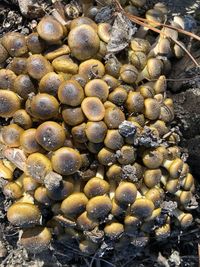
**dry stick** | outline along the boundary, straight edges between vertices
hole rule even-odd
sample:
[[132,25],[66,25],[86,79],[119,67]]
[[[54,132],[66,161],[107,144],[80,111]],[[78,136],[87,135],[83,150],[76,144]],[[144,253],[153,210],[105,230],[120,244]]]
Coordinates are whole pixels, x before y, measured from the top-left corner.
[[[113,0],[117,6],[119,11],[119,12],[123,12],[124,15],[132,21],[135,22],[135,23],[148,28],[153,31],[159,33],[159,34],[171,39],[172,41],[182,48],[185,52],[191,59],[198,68],[199,66],[199,64],[198,63],[190,53],[180,42],[176,40],[152,26],[141,21],[142,20],[149,22],[151,22],[158,25],[158,26],[162,26],[172,28],[178,31],[181,30],[175,27],[164,24],[163,24],[153,21],[145,19],[142,19],[129,13],[125,12],[123,8],[121,6],[117,0]],[[186,31],[182,30],[181,32],[182,32],[198,40],[200,40],[200,38],[194,34],[192,34]]]

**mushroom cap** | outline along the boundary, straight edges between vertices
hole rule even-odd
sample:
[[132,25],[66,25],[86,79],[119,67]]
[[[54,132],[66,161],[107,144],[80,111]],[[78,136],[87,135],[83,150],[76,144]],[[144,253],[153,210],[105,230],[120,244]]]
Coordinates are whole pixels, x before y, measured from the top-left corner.
[[107,100],[109,92],[109,88],[106,82],[101,79],[94,79],[90,81],[85,85],[84,91],[85,90],[86,97],[97,97],[103,102],[105,102]]
[[9,147],[19,147],[20,145],[20,139],[21,135],[24,131],[23,128],[22,128],[16,124],[12,123],[10,125],[6,126],[3,127],[1,133],[2,137],[2,141]]
[[61,206],[61,210],[63,214],[67,217],[71,217],[73,218],[78,216],[84,212],[86,208],[86,206],[88,202],[88,200],[84,193],[74,193],[72,194],[62,201]]
[[11,91],[5,90],[0,90],[0,116],[4,118],[8,118],[13,116],[16,111],[20,109],[21,105],[21,103],[20,99],[17,95],[17,94]]
[[64,143],[66,138],[64,128],[59,124],[53,121],[48,121],[41,124],[40,125],[36,130],[35,135],[35,137],[37,141],[45,150],[50,151],[54,151],[61,147]]
[[40,183],[44,181],[45,176],[47,175],[49,171],[52,171],[52,165],[50,160],[44,155],[40,153],[33,153],[28,156],[26,163],[26,171],[29,176],[33,177],[36,181],[40,182]]
[[19,243],[29,251],[32,253],[40,253],[41,251],[46,250],[49,246],[51,239],[51,233],[48,228],[40,226],[39,226],[32,228],[28,229],[24,229]]
[[29,75],[33,78],[37,80],[39,80],[45,75],[49,72],[52,72],[53,70],[53,69],[49,61],[43,56],[39,54],[35,54],[30,56],[29,57],[27,60],[27,70]]
[[16,226],[23,227],[21,228],[33,226],[39,224],[41,219],[41,215],[40,211],[37,206],[33,205],[34,204],[20,202],[16,202],[9,207],[7,213],[7,217],[10,223]]
[[25,100],[29,99],[28,98],[28,95],[32,93],[37,93],[36,89],[33,82],[30,77],[30,76],[26,74],[22,74],[18,76],[17,77],[14,82],[14,91],[21,97]]
[[59,104],[57,100],[54,96],[44,93],[40,93],[42,94],[38,94],[32,97],[26,101],[26,109],[29,114],[34,117],[38,119],[45,120],[56,117],[58,114],[59,108]]
[[118,129],[119,125],[125,120],[125,115],[121,110],[120,108],[116,107],[108,107],[110,108],[106,108],[105,112],[104,121],[110,130],[111,129]]
[[62,115],[63,119],[67,125],[74,126],[78,125],[78,126],[82,123],[84,122],[85,118],[84,114],[81,108],[82,107],[66,107],[68,106],[64,107],[62,111]]
[[106,147],[113,150],[117,150],[121,148],[122,147],[124,143],[124,139],[123,138],[120,134],[118,130],[108,130],[106,136],[104,140],[104,143]]
[[58,43],[56,42],[60,41],[63,36],[64,33],[62,25],[52,16],[46,16],[41,19],[37,26],[37,31],[40,37],[47,42],[54,43]]
[[135,185],[133,183],[129,182],[121,182],[117,188],[116,189],[115,194],[115,198],[116,202],[120,204],[121,205],[126,205],[133,204],[136,198],[137,194],[137,189]]
[[78,227],[82,230],[87,231],[93,230],[97,225],[98,227],[98,221],[96,220],[92,220],[94,219],[89,218],[87,213],[86,211],[82,213],[77,219],[77,223]]
[[41,147],[37,142],[36,139],[35,135],[36,133],[36,129],[34,128],[29,128],[22,133],[20,137],[20,144],[25,152],[29,154],[35,153],[36,152],[40,152],[42,148]]
[[154,209],[154,205],[152,201],[146,198],[138,198],[131,206],[131,214],[132,214],[137,217],[141,218],[145,218],[151,216],[152,213]]
[[104,232],[106,236],[113,240],[114,239],[116,239],[120,237],[124,231],[124,227],[123,224],[122,224],[118,222],[111,222],[107,224],[104,229]]
[[85,132],[87,137],[90,142],[97,143],[103,142],[104,139],[106,135],[107,130],[107,126],[106,125],[103,121],[98,121],[100,122],[87,122],[85,129]]
[[28,48],[27,48],[25,36],[23,34],[16,32],[9,32],[3,36],[1,42],[1,44],[5,47],[9,54],[13,57],[18,57],[23,55],[27,53],[28,52]]
[[97,196],[90,199],[87,204],[86,209],[87,212],[89,217],[93,219],[105,219],[105,218],[111,210],[112,208],[112,204],[110,199],[108,196],[104,195],[105,196]]
[[162,173],[160,169],[147,169],[144,173],[144,182],[147,187],[151,188],[158,184],[159,183],[161,179]]
[[91,121],[99,121],[103,119],[105,114],[105,109],[103,103],[98,99],[100,98],[94,97],[86,97],[82,102],[81,107],[83,112],[87,118]]
[[73,80],[68,80],[62,83],[61,84],[58,89],[58,97],[61,102],[62,103],[67,105],[74,106],[74,107],[80,105],[84,98],[84,93],[83,89],[79,83],[77,81]]
[[103,195],[109,192],[110,187],[109,183],[102,179],[98,177],[94,177],[88,181],[84,188],[84,192],[85,194],[88,198],[92,198],[98,196]]
[[0,86],[1,90],[3,89],[7,89],[15,91],[14,90],[14,84],[15,80],[17,77],[15,73],[11,70],[7,69],[2,69],[4,68],[0,69]]
[[74,28],[69,32],[68,39],[68,44],[71,50],[72,55],[79,60],[83,61],[84,60],[89,59],[96,55],[99,49],[100,45],[100,40],[96,32],[91,26],[84,24]]
[[39,83],[39,89],[40,93],[45,93],[55,96],[53,97],[57,97],[58,91],[58,89],[61,84],[64,80],[64,78],[60,75],[54,72],[50,72],[43,76]]
[[57,172],[62,175],[69,175],[74,173],[79,170],[82,164],[81,157],[79,153],[79,152],[72,148],[66,147],[62,147],[54,152],[51,159],[53,169]]

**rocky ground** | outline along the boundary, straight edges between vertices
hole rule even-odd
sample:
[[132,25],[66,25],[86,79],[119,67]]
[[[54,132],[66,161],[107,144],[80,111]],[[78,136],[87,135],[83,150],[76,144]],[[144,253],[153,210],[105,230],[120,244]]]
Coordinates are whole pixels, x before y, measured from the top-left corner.
[[[76,246],[65,246],[53,243],[50,250],[40,255],[28,255],[26,251],[17,245],[17,241],[19,233],[18,229],[12,227],[7,223],[5,212],[10,203],[3,198],[0,194],[0,266],[14,267],[21,266],[77,266],[86,266],[90,267],[94,266],[101,267],[118,266],[123,267],[136,266],[140,267],[145,266],[162,266],[166,267],[171,266],[200,266],[200,207],[194,213],[195,221],[193,225],[185,232],[174,231],[172,236],[164,242],[152,241],[148,247],[140,250],[126,249],[117,253],[109,252],[100,260],[95,257],[84,257],[76,250]],[[182,134],[181,145],[188,156],[188,162],[196,179],[197,191],[196,197],[198,202],[200,198],[200,186],[199,188],[200,170],[199,165],[200,157],[200,73],[188,57],[184,57],[181,61],[174,62],[172,72],[169,83],[169,93],[174,100],[176,113],[175,124],[179,126]],[[52,2],[43,0],[0,0],[0,35],[8,31],[15,30],[28,34],[34,26],[36,19],[52,9]],[[196,19],[196,33],[200,32],[200,1],[188,0],[165,0],[171,10],[171,14],[188,14]],[[200,64],[200,44],[192,41],[191,52]]]

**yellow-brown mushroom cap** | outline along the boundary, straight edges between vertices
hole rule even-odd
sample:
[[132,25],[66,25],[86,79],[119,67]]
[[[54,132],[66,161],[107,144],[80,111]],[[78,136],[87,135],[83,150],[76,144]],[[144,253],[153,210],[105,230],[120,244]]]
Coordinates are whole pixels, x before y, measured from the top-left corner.
[[107,130],[107,126],[106,125],[103,121],[98,121],[100,122],[87,122],[85,129],[85,133],[89,141],[94,143],[98,143],[103,142],[104,139],[106,135]]
[[100,41],[98,36],[96,32],[91,26],[83,24],[74,28],[69,32],[68,39],[68,44],[74,57],[82,61],[91,58],[95,55],[96,55],[99,49],[100,43]]
[[23,233],[20,239],[20,241],[19,243],[29,251],[32,253],[39,253],[44,250],[48,249],[51,239],[51,233],[48,228],[40,226],[39,226],[32,228],[23,230]]
[[40,211],[37,206],[33,205],[34,204],[20,202],[16,202],[9,207],[7,213],[7,217],[10,223],[11,223],[16,226],[23,227],[28,227],[39,224],[41,219],[41,215]]
[[41,21],[38,23],[37,27],[37,31],[40,37],[44,40],[51,43],[56,43],[62,39],[64,33],[62,25],[55,19],[51,16],[45,16],[47,17],[43,17]]
[[86,84],[84,89],[85,91],[86,96],[91,97],[97,97],[103,102],[105,102],[108,96],[109,92],[109,88],[106,82],[100,79],[93,79]]
[[88,216],[94,219],[105,219],[105,218],[111,210],[112,208],[112,204],[110,199],[108,196],[104,195],[105,196],[97,196],[90,199],[87,204],[86,209]]
[[154,205],[152,201],[146,198],[139,198],[132,204],[131,209],[131,214],[132,214],[137,217],[141,218],[145,218],[151,216],[152,213],[154,209]]
[[55,151],[51,159],[53,169],[60,174],[65,175],[69,175],[74,173],[80,169],[82,163],[80,153],[74,149],[67,147],[63,147]]
[[116,187],[115,195],[115,199],[120,205],[124,205],[133,204],[136,198],[137,194],[137,189],[135,185],[133,183],[129,182],[121,182],[117,188]]
[[72,194],[62,201],[61,206],[61,210],[66,217],[71,217],[73,218],[78,216],[84,212],[87,204],[88,202],[88,200],[84,193],[74,193]]
[[98,177],[94,177],[88,181],[84,188],[84,192],[85,194],[88,198],[92,198],[98,196],[103,195],[109,192],[109,190],[110,186],[108,182]]
[[100,98],[94,97],[86,97],[82,102],[81,107],[83,111],[83,112],[87,118],[91,121],[99,121],[103,119],[105,114],[105,109],[103,103],[98,99]]
[[17,94],[11,91],[5,90],[0,90],[0,116],[6,118],[12,117],[17,110],[20,109],[21,105],[21,103],[20,99],[17,95]]
[[41,146],[37,143],[35,133],[36,135],[36,130],[35,128],[31,128],[26,130],[21,134],[20,139],[20,144],[22,148],[26,153],[30,154],[41,151]]
[[124,227],[123,224],[122,224],[118,222],[113,222],[109,223],[105,226],[104,231],[106,236],[113,240],[114,239],[116,239],[120,237],[124,231]]
[[37,141],[44,149],[48,151],[52,151],[56,150],[62,146],[64,144],[66,136],[65,137],[65,132],[63,127],[57,123],[52,121],[48,121],[41,124],[36,130],[35,137]]
[[58,97],[61,102],[61,103],[66,104],[72,106],[76,106],[80,105],[84,98],[84,93],[83,89],[79,83],[77,81],[73,80],[67,80],[60,85],[58,89]]
[[25,37],[23,34],[16,32],[8,32],[8,33],[4,35],[1,42],[4,47],[5,47],[9,54],[13,57],[18,56],[16,57],[21,56],[28,52],[28,47],[27,49]]

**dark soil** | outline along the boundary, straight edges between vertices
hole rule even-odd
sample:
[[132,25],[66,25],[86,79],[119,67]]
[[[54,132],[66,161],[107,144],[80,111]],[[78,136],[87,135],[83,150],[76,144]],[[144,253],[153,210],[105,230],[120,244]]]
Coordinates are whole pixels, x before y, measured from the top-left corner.
[[[102,256],[100,259],[97,254],[92,257],[84,257],[78,250],[78,245],[74,239],[74,243],[69,243],[61,244],[54,241],[49,250],[38,255],[29,254],[21,247],[16,243],[20,234],[19,229],[14,227],[9,224],[6,218],[6,211],[10,204],[0,192],[0,266],[12,267],[25,266],[37,267],[44,266],[55,266],[110,267],[108,266],[125,267],[162,266],[166,267],[173,266],[186,266],[193,267],[200,266],[200,205],[193,213],[195,219],[193,225],[185,231],[178,231],[175,225],[172,234],[167,240],[160,242],[154,240],[145,248],[137,249],[132,246],[122,248],[118,251],[110,250],[102,251]],[[192,83],[179,82],[175,84],[171,82],[168,87],[172,89],[171,95],[175,102],[176,118],[176,122],[180,127],[182,134],[181,146],[189,156],[188,161],[191,167],[192,172],[196,178],[196,198],[199,203],[200,199],[200,188],[199,184],[200,178],[200,170],[199,166],[200,158],[200,99],[199,82],[198,77],[199,73],[188,59],[183,60],[174,64],[174,69],[175,77],[187,77],[189,70]],[[51,1],[40,0],[34,1],[29,1],[34,3],[27,12],[26,6],[27,0],[23,1],[11,0],[0,0],[0,36],[9,31],[19,31],[27,34],[31,31],[35,24],[35,20],[47,13],[52,9]],[[197,30],[200,25],[198,21],[200,11],[199,8],[199,1],[178,0],[174,1],[166,0],[173,13],[188,12],[197,19]],[[196,44],[193,49],[197,59],[200,63],[198,48],[200,47]],[[10,121],[0,120],[0,125],[5,125]],[[112,248],[112,244],[105,244],[105,248]],[[69,1],[62,1],[66,3]]]

